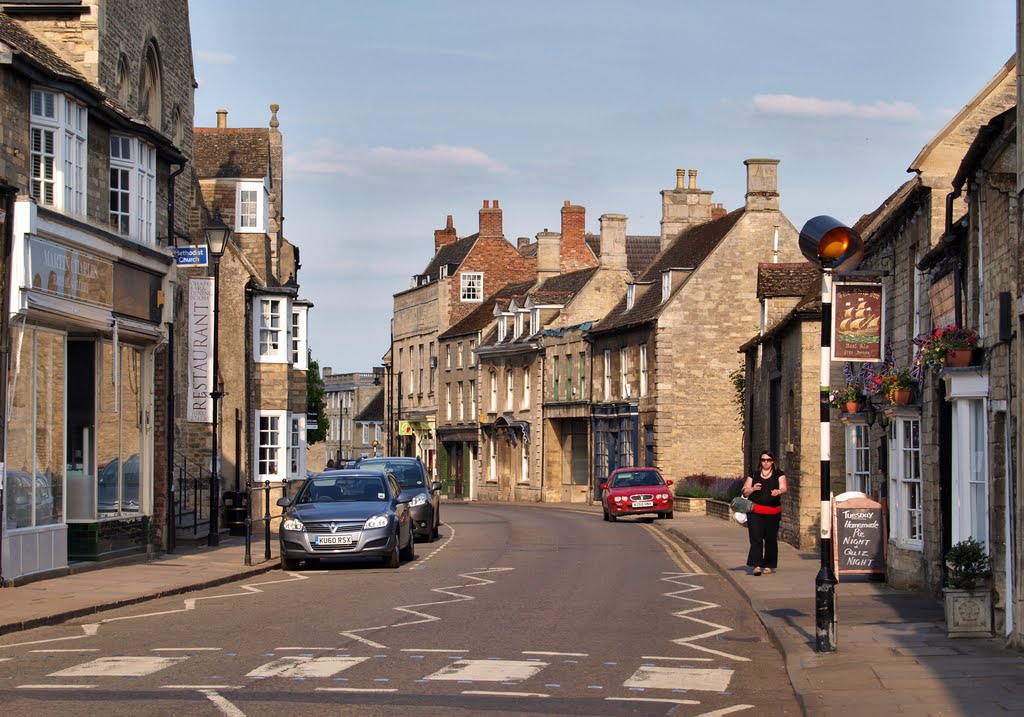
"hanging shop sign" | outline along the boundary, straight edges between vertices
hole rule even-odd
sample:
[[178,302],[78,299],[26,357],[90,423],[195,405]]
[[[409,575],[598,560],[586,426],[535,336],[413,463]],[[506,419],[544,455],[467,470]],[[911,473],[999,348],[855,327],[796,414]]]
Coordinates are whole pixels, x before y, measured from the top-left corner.
[[870,282],[843,282],[838,280],[833,284],[832,301],[832,328],[831,339],[832,361],[880,362],[883,358],[882,336],[885,328],[884,307],[886,302],[883,284]]
[[214,278],[193,278],[189,280],[188,303],[188,340],[189,376],[187,421],[198,423],[211,423],[213,418],[212,400],[209,395],[213,387],[213,312],[212,308],[214,285]]
[[109,308],[113,305],[113,265],[111,261],[74,248],[32,236],[29,241],[29,251],[28,280],[32,289],[63,298],[86,302]]
[[402,420],[398,421],[398,435],[403,436],[410,436],[414,434],[414,430],[411,422]]

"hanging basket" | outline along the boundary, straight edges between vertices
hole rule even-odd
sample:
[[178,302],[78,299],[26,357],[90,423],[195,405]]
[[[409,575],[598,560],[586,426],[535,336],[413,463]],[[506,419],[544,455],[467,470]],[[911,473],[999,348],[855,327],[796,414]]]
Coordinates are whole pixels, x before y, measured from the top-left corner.
[[945,358],[945,363],[946,367],[958,368],[970,366],[972,358],[972,349],[948,349]]

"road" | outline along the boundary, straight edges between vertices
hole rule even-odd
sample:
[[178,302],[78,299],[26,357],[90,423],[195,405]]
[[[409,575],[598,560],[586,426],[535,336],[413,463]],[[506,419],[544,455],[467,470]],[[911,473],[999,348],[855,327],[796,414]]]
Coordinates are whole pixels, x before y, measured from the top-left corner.
[[417,559],[391,571],[374,562],[350,562],[291,572],[274,571],[250,580],[0,637],[0,697],[6,714],[123,715],[131,713],[247,716],[291,714],[412,715],[800,715],[781,659],[746,601],[716,572],[645,519],[605,523],[595,512],[540,507],[445,503],[440,540],[417,544]]

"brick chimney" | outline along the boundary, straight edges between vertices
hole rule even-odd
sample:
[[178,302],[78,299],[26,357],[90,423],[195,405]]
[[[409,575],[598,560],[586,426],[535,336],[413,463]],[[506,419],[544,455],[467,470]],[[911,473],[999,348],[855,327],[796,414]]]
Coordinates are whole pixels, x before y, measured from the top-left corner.
[[712,220],[712,191],[698,189],[697,183],[697,169],[688,170],[689,181],[687,185],[687,170],[676,169],[676,188],[661,191],[663,210],[661,224],[661,238],[660,249],[664,250],[683,232],[692,227]]
[[440,251],[442,247],[446,246],[453,243],[457,240],[457,236],[456,231],[453,225],[453,219],[452,215],[447,215],[446,227],[442,229],[438,229],[434,230],[435,254]]
[[619,214],[605,214],[600,217],[600,266],[605,269],[622,270],[627,269],[626,238],[626,228],[627,216]]
[[498,200],[493,200],[493,206],[492,208],[490,200],[483,200],[483,207],[479,212],[479,237],[503,237],[502,218],[502,212],[499,207]]
[[217,129],[223,129],[227,128],[227,119],[228,109],[219,109],[216,111],[217,119]]
[[559,233],[545,231],[536,234],[538,247],[537,254],[537,276],[538,284],[553,276],[557,276],[560,272],[560,253],[561,237]]
[[747,211],[779,211],[778,172],[779,159],[753,158],[743,161],[747,168],[747,189],[745,197]]
[[727,215],[729,211],[723,206],[725,205],[721,203],[717,203],[713,205],[711,212],[712,220],[716,220],[721,218]]

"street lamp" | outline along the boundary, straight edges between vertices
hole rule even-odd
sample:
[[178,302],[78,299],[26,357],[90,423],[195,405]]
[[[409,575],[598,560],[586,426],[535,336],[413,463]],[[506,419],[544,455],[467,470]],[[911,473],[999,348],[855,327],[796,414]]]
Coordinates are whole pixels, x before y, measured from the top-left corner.
[[831,296],[833,272],[848,271],[857,268],[864,256],[863,242],[858,234],[830,216],[818,216],[809,220],[800,231],[799,244],[802,253],[809,261],[823,268],[821,298],[820,428],[820,542],[821,568],[815,579],[816,615],[816,651],[821,652],[835,652],[837,628],[836,619],[836,589],[837,579],[833,569],[831,555],[830,434],[830,415],[829,406],[831,351]]
[[219,268],[220,260],[224,253],[232,229],[222,220],[219,210],[204,228],[208,246],[214,269],[214,291],[213,314],[214,325],[213,342],[213,389],[209,394],[212,401],[213,416],[212,433],[212,458],[210,508],[210,526],[207,545],[216,547],[219,543],[219,525],[220,461],[218,436],[219,418],[219,401],[223,394],[218,372],[219,348]]

